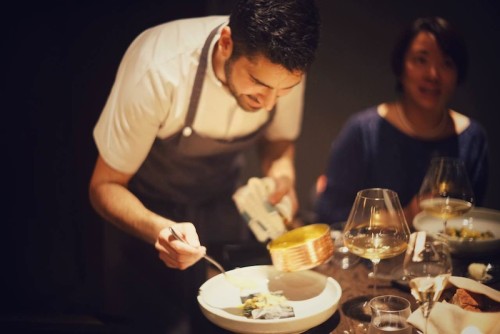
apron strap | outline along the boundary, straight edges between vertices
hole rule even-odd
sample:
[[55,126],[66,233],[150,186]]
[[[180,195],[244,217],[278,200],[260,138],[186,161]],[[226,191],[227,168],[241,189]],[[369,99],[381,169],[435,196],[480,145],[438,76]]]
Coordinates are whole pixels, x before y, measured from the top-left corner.
[[196,74],[194,81],[192,92],[185,123],[185,127],[191,128],[194,120],[199,102],[204,81],[204,77],[206,70],[208,62],[208,53],[211,43],[221,24],[212,30],[205,42],[204,46],[203,46]]

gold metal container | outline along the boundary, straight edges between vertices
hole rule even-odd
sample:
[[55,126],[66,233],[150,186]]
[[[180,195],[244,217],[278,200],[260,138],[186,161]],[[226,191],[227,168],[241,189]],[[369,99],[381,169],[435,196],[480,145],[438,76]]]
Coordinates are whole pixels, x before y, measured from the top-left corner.
[[268,243],[267,247],[270,253],[273,265],[280,271],[291,272],[310,269],[319,265],[330,259],[334,251],[334,247],[330,232],[330,227],[326,224],[311,224],[294,229],[288,232]]

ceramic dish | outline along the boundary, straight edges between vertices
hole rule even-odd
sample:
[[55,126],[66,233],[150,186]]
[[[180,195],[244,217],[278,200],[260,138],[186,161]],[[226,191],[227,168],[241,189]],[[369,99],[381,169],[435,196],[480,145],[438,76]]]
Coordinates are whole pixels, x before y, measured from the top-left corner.
[[[447,220],[447,228],[459,229],[465,225],[470,226],[474,231],[483,232],[492,232],[495,238],[489,239],[467,239],[449,236],[445,236],[449,243],[451,251],[454,254],[474,256],[487,253],[494,253],[500,250],[500,211],[493,210],[484,208],[476,207],[463,216]],[[413,224],[417,231],[426,231],[430,233],[442,234],[443,230],[443,219],[434,217],[422,211],[414,217]]]
[[[338,282],[332,278],[309,270],[288,273],[279,271],[270,265],[246,267],[228,271],[228,274],[239,279],[244,279],[251,282],[247,291],[237,288],[221,274],[213,277],[204,283],[200,288],[198,301],[202,311],[206,318],[221,328],[240,334],[284,334],[301,333],[326,321],[336,312],[341,295],[341,288]],[[274,292],[281,290],[289,305],[293,307],[295,316],[282,319],[254,319],[243,317],[241,297],[251,292]]]

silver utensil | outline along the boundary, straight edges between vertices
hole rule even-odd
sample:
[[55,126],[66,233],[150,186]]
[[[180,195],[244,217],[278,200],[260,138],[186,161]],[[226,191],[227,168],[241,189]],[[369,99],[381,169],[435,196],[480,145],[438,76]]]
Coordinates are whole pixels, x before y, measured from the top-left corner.
[[[211,263],[214,266],[222,273],[226,276],[226,272],[224,268],[223,268],[221,264],[211,257],[205,254],[203,257],[204,257],[204,259]],[[172,235],[178,240],[186,244],[188,244],[175,230],[171,225],[169,228],[169,229]]]

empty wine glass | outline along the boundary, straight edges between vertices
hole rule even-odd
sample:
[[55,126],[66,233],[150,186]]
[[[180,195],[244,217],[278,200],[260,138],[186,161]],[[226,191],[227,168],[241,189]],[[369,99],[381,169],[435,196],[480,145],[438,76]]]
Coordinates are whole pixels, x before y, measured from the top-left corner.
[[448,219],[462,215],[468,212],[474,205],[474,195],[464,163],[459,159],[447,157],[439,157],[432,160],[422,183],[419,193],[419,202],[420,208],[429,214],[443,219],[443,224],[444,232],[446,232],[446,223]]
[[[389,189],[377,188],[360,190],[357,194],[345,227],[343,231],[344,242],[349,251],[358,256],[371,260],[373,267],[373,275],[376,279],[376,268],[380,260],[396,256],[404,252],[406,249],[410,233],[397,193]],[[358,300],[366,306],[370,298],[366,298],[366,300]],[[373,294],[376,295],[376,281],[374,281],[373,288]],[[365,308],[368,313],[369,309]]]
[[403,268],[406,280],[409,280],[409,285],[413,296],[417,301],[421,308],[425,321],[424,334],[427,333],[427,326],[429,315],[434,304],[440,297],[452,272],[452,265],[449,247],[445,239],[436,236],[432,236],[425,231],[417,232],[411,234],[403,265]]

